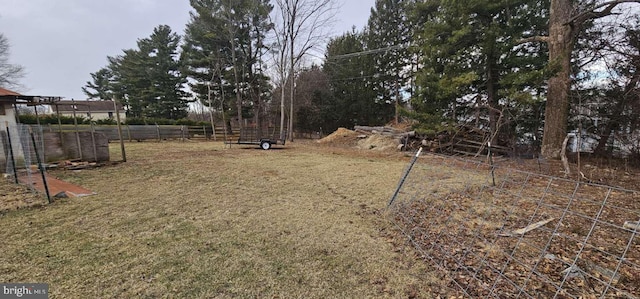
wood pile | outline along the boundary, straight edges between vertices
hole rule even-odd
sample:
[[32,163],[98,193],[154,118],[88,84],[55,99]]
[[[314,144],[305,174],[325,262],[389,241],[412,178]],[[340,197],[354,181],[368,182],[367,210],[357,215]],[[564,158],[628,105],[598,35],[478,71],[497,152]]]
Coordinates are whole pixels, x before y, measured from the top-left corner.
[[373,127],[367,126],[355,126],[353,130],[360,133],[371,134],[378,134],[386,136],[394,136],[402,132],[392,127],[384,126],[377,126]]
[[89,169],[98,167],[106,165],[104,163],[100,163],[74,160],[76,161],[69,160],[65,160],[57,163],[57,167],[56,168],[68,170],[74,170]]
[[[354,131],[358,133],[369,135],[375,134],[393,137],[398,143],[398,150],[410,151],[414,151],[421,147],[428,151],[447,154],[473,156],[487,153],[487,142],[489,138],[487,132],[478,128],[467,126],[460,126],[450,130],[444,130],[437,133],[428,135],[415,133],[417,131],[405,131],[387,126],[377,126],[373,127],[367,126],[355,126]],[[502,155],[507,155],[512,151],[510,148],[497,145],[492,145],[492,152]]]
[[[433,136],[422,136],[420,145],[429,151],[454,155],[474,156],[481,155],[486,155],[488,152],[488,142],[490,139],[489,133],[479,128],[468,126],[459,126],[451,130],[447,130],[439,132]],[[491,144],[491,152],[500,155],[507,155],[513,152],[511,148],[495,144]]]
[[393,127],[385,126],[377,126],[373,127],[367,126],[355,126],[354,129],[355,132],[362,133],[368,135],[379,135],[391,137],[397,141],[399,150],[406,150],[407,142],[409,140],[416,137],[416,131],[404,131]]

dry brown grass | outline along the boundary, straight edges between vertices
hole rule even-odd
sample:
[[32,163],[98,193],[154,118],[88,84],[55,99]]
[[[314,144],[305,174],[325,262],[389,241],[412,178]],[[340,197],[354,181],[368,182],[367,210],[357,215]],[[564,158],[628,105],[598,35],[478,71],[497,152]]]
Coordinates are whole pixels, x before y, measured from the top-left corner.
[[0,178],[0,214],[8,211],[31,207],[38,207],[46,204],[46,199],[38,194],[34,191],[30,191],[26,186],[13,184],[15,178],[12,177]]
[[272,298],[327,298],[430,297],[430,291],[422,281],[426,272],[424,263],[415,261],[410,249],[393,244],[384,235],[390,228],[378,211],[384,208],[408,159],[402,155],[335,149],[297,142],[284,148],[267,151],[237,147],[226,149],[219,143],[127,143],[128,163],[98,169],[78,171],[59,171],[53,174],[97,192],[95,196],[63,200],[41,209],[23,209],[6,213],[0,217],[2,252],[0,256],[0,282],[45,282],[50,284],[51,298],[149,298],[164,297],[187,298]]

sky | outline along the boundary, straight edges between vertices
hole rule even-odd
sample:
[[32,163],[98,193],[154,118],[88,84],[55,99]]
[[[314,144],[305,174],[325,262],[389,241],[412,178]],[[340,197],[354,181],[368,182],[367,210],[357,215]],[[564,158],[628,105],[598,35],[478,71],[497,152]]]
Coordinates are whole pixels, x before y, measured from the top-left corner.
[[[0,32],[8,39],[11,46],[9,59],[11,63],[23,66],[26,74],[20,81],[21,86],[15,90],[26,95],[59,96],[69,99],[86,99],[81,89],[91,78],[90,74],[107,65],[107,56],[114,56],[122,53],[122,49],[134,48],[138,39],[148,37],[156,26],[163,24],[169,25],[174,31],[183,34],[185,26],[189,21],[189,0],[4,0],[0,0]],[[355,27],[359,30],[366,25],[370,11],[376,0],[338,0],[338,8],[334,27],[331,31],[337,36]]]

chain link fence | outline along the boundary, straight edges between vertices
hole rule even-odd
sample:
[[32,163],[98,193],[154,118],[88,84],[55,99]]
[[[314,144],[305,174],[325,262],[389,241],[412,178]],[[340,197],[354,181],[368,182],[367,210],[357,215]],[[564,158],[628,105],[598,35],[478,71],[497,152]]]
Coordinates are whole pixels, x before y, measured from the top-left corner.
[[430,154],[418,153],[404,173],[397,189],[389,203],[389,216],[419,253],[444,277],[443,284],[434,289],[445,290],[439,295],[485,298],[640,298],[640,192],[608,186],[598,185],[492,165],[482,161]]

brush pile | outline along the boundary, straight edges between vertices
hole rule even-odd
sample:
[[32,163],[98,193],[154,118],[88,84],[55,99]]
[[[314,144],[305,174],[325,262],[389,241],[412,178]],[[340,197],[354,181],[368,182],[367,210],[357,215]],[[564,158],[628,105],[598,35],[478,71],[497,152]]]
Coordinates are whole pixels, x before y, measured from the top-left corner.
[[[487,142],[490,137],[485,131],[474,127],[466,126],[460,126],[453,129],[444,130],[434,134],[420,134],[415,131],[409,131],[390,126],[355,126],[353,131],[344,128],[340,128],[333,133],[320,140],[319,143],[337,146],[357,147],[361,149],[393,150],[408,151],[414,151],[421,147],[425,150],[432,152],[456,155],[474,156],[480,154],[486,154],[488,149]],[[505,155],[511,152],[510,148],[493,144],[491,149],[495,153]]]

